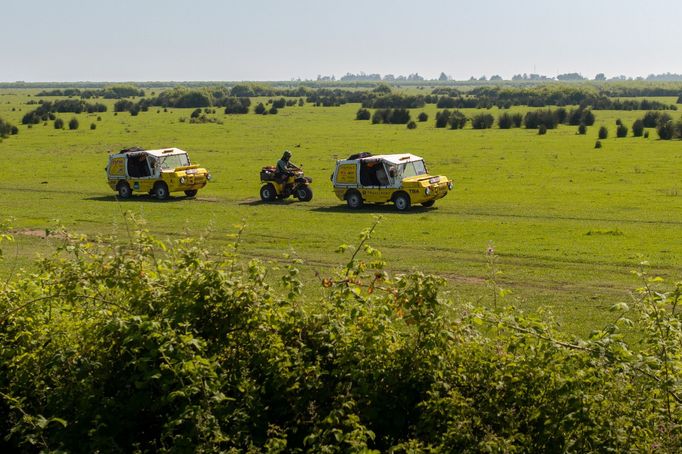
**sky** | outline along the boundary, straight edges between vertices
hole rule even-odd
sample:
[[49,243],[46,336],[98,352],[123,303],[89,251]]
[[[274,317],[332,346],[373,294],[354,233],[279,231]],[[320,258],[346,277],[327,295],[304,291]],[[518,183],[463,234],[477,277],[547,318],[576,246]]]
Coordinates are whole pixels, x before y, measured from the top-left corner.
[[574,0],[563,2],[547,0],[411,0],[295,0],[287,1],[265,0],[115,0],[33,0],[25,2],[0,0],[0,82],[27,81],[218,81],[315,79],[319,75],[341,75],[358,72],[401,75],[417,73],[427,78],[437,78],[442,71],[458,80],[497,74],[508,80],[515,74],[536,73],[550,76],[576,72],[592,79],[595,74],[638,76],[668,72],[682,73],[682,61],[679,57],[682,0],[657,0],[649,2],[629,0]]

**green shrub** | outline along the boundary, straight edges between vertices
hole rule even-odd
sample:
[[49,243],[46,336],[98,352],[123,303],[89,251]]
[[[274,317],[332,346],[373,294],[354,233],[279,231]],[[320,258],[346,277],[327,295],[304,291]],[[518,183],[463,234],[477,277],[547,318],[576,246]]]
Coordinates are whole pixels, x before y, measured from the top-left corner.
[[608,136],[608,129],[605,127],[607,126],[601,126],[598,131],[598,138],[602,140],[607,138]]
[[451,129],[463,129],[467,123],[468,119],[462,112],[458,110],[454,110],[449,114],[448,118],[448,122],[450,125]]
[[582,124],[580,124],[578,128],[578,134],[583,135],[585,135],[587,131],[587,129],[586,125]]
[[438,128],[443,128],[447,126],[449,122],[451,112],[449,110],[445,109],[445,110],[436,112],[436,116],[435,127]]
[[407,129],[416,129],[417,127],[417,123],[412,120],[407,123]]
[[642,119],[638,119],[633,122],[632,127],[632,132],[634,137],[640,137],[643,135],[644,129],[644,123]]
[[597,140],[595,143],[595,147],[593,148],[597,149],[602,148],[602,144],[600,140]]
[[257,114],[264,114],[267,112],[265,107],[261,101],[255,108],[254,111]]
[[54,128],[57,129],[64,129],[64,123],[63,119],[59,118],[56,118],[54,122]]
[[367,109],[361,108],[357,111],[356,116],[356,120],[368,120],[371,118],[371,114],[369,110]]
[[79,128],[79,123],[77,119],[78,118],[73,117],[69,122],[68,124],[68,128],[71,130],[75,130]]
[[512,128],[514,123],[513,122],[511,114],[505,112],[498,116],[498,127],[501,129],[508,129]]
[[674,136],[675,129],[672,120],[667,120],[669,121],[662,122],[657,125],[656,130],[658,135],[661,140],[671,140]]
[[627,137],[628,130],[627,126],[626,126],[621,123],[616,129],[616,137],[618,138],[622,138]]
[[[581,340],[561,333],[551,319],[514,308],[488,309],[449,298],[443,278],[415,272],[393,276],[386,272],[380,254],[367,243],[376,225],[358,237],[358,247],[345,252],[344,266],[322,272],[319,288],[304,292],[297,269],[286,264],[278,277],[264,263],[239,257],[233,244],[218,255],[199,240],[181,239],[166,244],[139,231],[113,249],[111,238],[94,241],[60,231],[60,252],[5,284],[0,292],[0,431],[5,452],[219,452],[553,452],[558,449],[575,452],[681,451],[682,344],[681,285],[666,286],[640,271],[643,284],[630,305],[613,306],[615,322]],[[620,330],[636,323],[640,331],[636,346],[624,341]]]
[[492,114],[486,113],[483,113],[472,116],[472,127],[475,129],[487,129],[492,127],[494,123],[494,118]]
[[5,138],[11,135],[15,135],[19,132],[17,127],[6,121],[1,118],[0,119],[0,138]]
[[418,121],[420,122],[424,122],[428,121],[428,114],[424,113],[426,112],[421,112],[418,116]]
[[545,124],[540,124],[538,128],[538,133],[539,135],[543,135],[546,134],[547,130],[547,126],[546,128]]
[[97,127],[96,123],[91,123],[90,128],[91,130],[95,130]]

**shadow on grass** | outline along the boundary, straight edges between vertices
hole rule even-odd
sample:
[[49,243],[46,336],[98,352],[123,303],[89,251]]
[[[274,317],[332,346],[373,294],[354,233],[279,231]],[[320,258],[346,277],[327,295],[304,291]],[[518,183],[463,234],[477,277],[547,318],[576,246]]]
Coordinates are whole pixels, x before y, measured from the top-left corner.
[[325,213],[368,214],[366,213],[382,214],[393,214],[408,215],[421,214],[437,210],[436,207],[413,206],[408,210],[401,212],[396,209],[393,204],[364,204],[363,206],[357,209],[351,209],[345,205],[338,205],[314,208],[310,211]]
[[239,205],[246,206],[266,206],[270,205],[277,206],[293,204],[304,203],[294,199],[279,199],[269,202],[265,202],[259,199],[249,199],[238,202]]
[[111,202],[132,203],[136,202],[157,203],[169,203],[178,202],[190,199],[196,199],[196,197],[189,197],[183,196],[175,197],[171,196],[165,200],[161,201],[154,197],[150,195],[134,195],[127,199],[122,199],[115,195],[111,195],[109,196],[96,196],[86,197],[82,200],[96,201],[103,202]]

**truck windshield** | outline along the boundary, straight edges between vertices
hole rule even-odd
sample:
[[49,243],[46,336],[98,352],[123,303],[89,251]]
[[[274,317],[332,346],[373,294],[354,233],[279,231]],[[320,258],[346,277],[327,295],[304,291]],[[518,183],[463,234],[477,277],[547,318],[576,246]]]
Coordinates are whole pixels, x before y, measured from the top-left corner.
[[409,162],[403,165],[401,169],[401,174],[403,178],[421,175],[423,175],[427,173],[423,160],[418,160],[420,161]]
[[190,162],[187,154],[175,154],[177,155],[172,155],[161,157],[159,161],[159,164],[162,170],[171,170],[180,167],[185,166],[189,166]]

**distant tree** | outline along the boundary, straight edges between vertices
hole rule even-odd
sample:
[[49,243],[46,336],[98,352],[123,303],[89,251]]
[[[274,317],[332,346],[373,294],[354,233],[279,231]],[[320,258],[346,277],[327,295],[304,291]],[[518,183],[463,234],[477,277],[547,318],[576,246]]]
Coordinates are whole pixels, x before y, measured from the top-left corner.
[[64,127],[64,123],[63,119],[59,118],[56,118],[54,122],[54,128],[57,129],[63,129]]
[[197,118],[201,115],[202,111],[200,108],[197,108],[191,113],[190,118]]
[[100,121],[102,121],[102,117],[100,116],[98,116],[97,119],[98,123]]
[[498,116],[498,127],[501,129],[509,129],[513,127],[513,122],[511,114],[505,112]]
[[273,106],[274,107],[278,109],[284,108],[286,104],[286,102],[285,98],[279,98],[281,99],[274,100],[272,104]]
[[580,124],[578,128],[578,134],[581,135],[585,135],[587,131],[587,128],[585,124]]
[[615,125],[616,124],[618,126],[622,125],[622,121],[620,118],[616,119]]
[[543,124],[540,124],[538,128],[538,134],[540,135],[542,135],[546,134],[547,130],[547,126]]
[[460,110],[455,110],[450,113],[449,120],[448,119],[451,129],[463,129],[467,123],[468,119]]
[[632,132],[634,137],[640,137],[643,135],[644,129],[644,124],[642,119],[638,119],[633,122],[632,127]]
[[5,138],[11,135],[15,135],[18,134],[18,128],[15,126],[6,121],[1,118],[0,119],[0,138]]
[[391,113],[389,122],[392,124],[408,124],[411,119],[409,110],[401,108],[393,109]]
[[372,124],[376,124],[387,123],[389,122],[390,114],[390,109],[377,109],[373,114],[371,120]]
[[661,140],[670,140],[674,137],[675,131],[674,125],[672,120],[668,120],[664,122],[659,122],[656,129],[658,135]]
[[472,116],[472,127],[475,129],[486,129],[491,128],[494,123],[494,118],[491,114],[487,113],[483,113]]
[[602,148],[602,144],[600,140],[597,140],[595,143],[595,147],[593,148],[597,149]]
[[417,124],[412,120],[407,123],[407,129],[413,129],[417,128]]
[[390,85],[387,84],[382,82],[377,85],[372,91],[373,93],[384,94],[388,94],[392,93],[392,89],[391,89]]
[[498,75],[494,75],[490,77],[490,81],[501,81],[504,79],[500,76]]
[[648,139],[649,137],[649,131],[645,130],[643,136],[643,138]]
[[616,137],[619,138],[623,138],[627,136],[628,130],[627,126],[626,126],[621,123],[621,124],[618,125],[616,129]]
[[426,122],[428,119],[428,114],[424,113],[426,112],[421,112],[418,116],[418,121],[421,122]]
[[448,76],[443,72],[441,72],[439,77],[438,80],[441,81],[446,81],[448,80]]
[[665,123],[673,119],[668,114],[655,111],[649,111],[644,114],[642,119],[645,127],[650,128],[657,127],[661,123]]
[[436,118],[435,127],[438,128],[442,128],[446,127],[449,121],[451,113],[449,110],[445,109],[445,110],[437,112],[436,114]]
[[561,107],[559,107],[559,108],[555,110],[555,114],[557,121],[561,124],[565,123],[568,114],[565,108]]
[[97,127],[96,123],[91,123],[90,128],[91,130],[95,130]]
[[561,74],[557,75],[557,80],[564,81],[581,81],[586,79],[580,74],[578,73],[567,73],[565,74]]
[[583,110],[581,118],[581,123],[585,124],[586,126],[590,126],[594,125],[595,120],[595,116],[593,112],[589,109]]
[[605,127],[607,126],[601,126],[598,131],[598,138],[602,140],[607,138],[608,136],[608,129]]
[[73,117],[69,122],[68,126],[70,130],[75,130],[79,128],[79,123],[77,119],[77,118]]
[[254,112],[257,114],[264,114],[266,113],[266,109],[262,102],[261,102],[255,107]]
[[357,111],[356,116],[356,120],[368,120],[371,118],[371,114],[369,110],[367,109],[361,108]]
[[274,103],[269,110],[268,113],[273,115],[278,114],[278,108],[274,106]]
[[515,113],[511,116],[514,129],[515,128],[520,128],[523,122],[523,115],[520,113]]
[[303,98],[299,98],[298,103],[298,105],[299,107],[304,106],[305,102]]
[[604,73],[598,73],[595,77],[594,81],[606,81],[606,78]]
[[252,101],[248,98],[243,97],[241,98],[231,97],[227,97],[222,100],[221,104],[225,106],[224,114],[247,114]]

